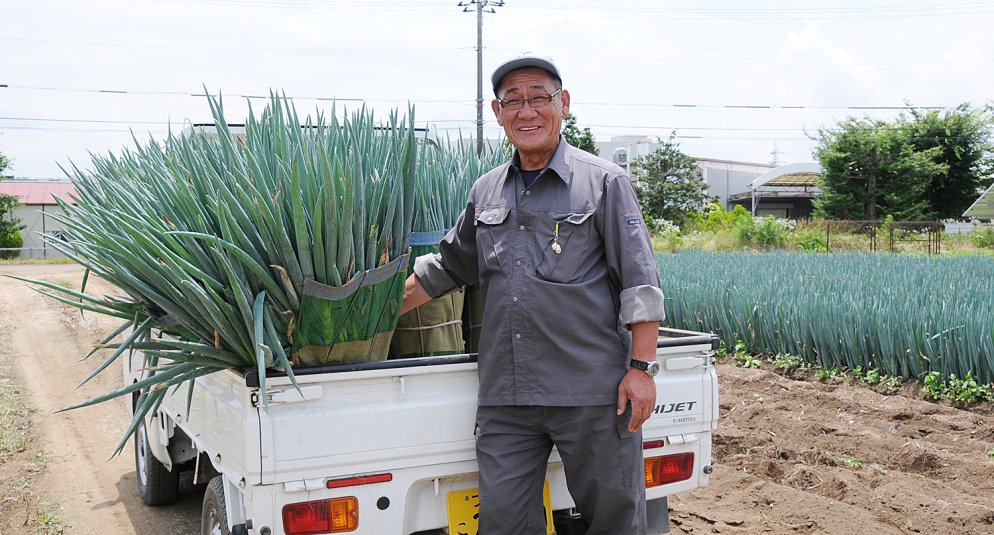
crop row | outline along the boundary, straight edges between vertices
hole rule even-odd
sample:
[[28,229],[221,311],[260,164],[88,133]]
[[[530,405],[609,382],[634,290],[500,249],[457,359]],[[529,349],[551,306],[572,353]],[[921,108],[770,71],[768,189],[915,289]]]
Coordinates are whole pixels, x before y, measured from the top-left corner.
[[917,378],[931,371],[964,377],[969,373],[983,383],[994,382],[994,262],[990,258],[965,256],[949,258],[886,254],[718,253],[688,251],[657,256],[666,302],[667,323],[673,327],[715,332],[728,348],[741,341],[750,352],[798,355],[808,362],[826,367],[879,368],[888,375]]

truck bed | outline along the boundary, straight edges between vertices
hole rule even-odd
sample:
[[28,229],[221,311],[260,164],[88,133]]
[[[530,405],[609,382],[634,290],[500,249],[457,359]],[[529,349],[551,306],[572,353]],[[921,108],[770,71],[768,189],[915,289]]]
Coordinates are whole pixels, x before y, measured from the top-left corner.
[[[185,388],[166,398],[157,414],[147,419],[151,442],[165,443],[156,456],[167,450],[177,464],[176,443],[188,440],[192,451],[197,452],[225,477],[230,521],[270,526],[273,533],[280,534],[280,511],[289,504],[347,496],[357,497],[364,533],[404,533],[444,528],[448,523],[446,499],[449,493],[477,487],[474,432],[478,383],[475,353],[294,369],[297,389],[285,373],[270,371],[266,378],[267,390],[263,398],[256,370],[230,370],[198,378],[188,411]],[[646,489],[649,501],[708,484],[711,461],[711,433],[717,422],[717,380],[711,360],[717,338],[687,331],[662,330],[656,353],[662,369],[657,378],[657,408],[642,429],[646,457],[690,454],[692,464],[685,479]],[[566,512],[573,507],[558,454],[554,450],[547,473],[552,509]],[[370,526],[395,526],[386,530]]]

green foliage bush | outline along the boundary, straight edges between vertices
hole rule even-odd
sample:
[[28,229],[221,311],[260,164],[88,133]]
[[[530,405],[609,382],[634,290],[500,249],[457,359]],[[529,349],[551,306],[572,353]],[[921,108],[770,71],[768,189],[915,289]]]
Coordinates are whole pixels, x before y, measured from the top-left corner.
[[[0,236],[0,249],[6,249],[10,248],[15,249],[19,249],[23,247],[23,237],[19,230],[14,230]],[[19,251],[0,251],[0,259],[13,259],[19,257]]]
[[769,216],[759,219],[750,217],[737,219],[735,223],[741,240],[744,245],[762,248],[781,248],[785,246],[789,233],[795,228],[795,223],[791,220],[776,218]]
[[990,249],[994,249],[994,227],[984,227],[986,228],[974,230],[971,234],[973,243],[977,248]]
[[648,229],[653,239],[653,246],[656,251],[663,252],[673,252],[681,248],[684,242],[679,226],[670,221],[660,218],[653,219],[648,214],[644,214],[644,218]]
[[805,229],[796,233],[794,239],[794,243],[797,249],[803,252],[827,252],[828,250],[825,232],[812,229]]
[[939,372],[934,371],[926,374],[923,379],[923,389],[930,399],[938,401],[945,400],[970,404],[976,403],[981,401],[994,402],[994,385],[988,384],[980,385],[970,372],[967,372],[964,378],[959,378],[952,373],[944,380]]
[[753,219],[750,212],[741,205],[736,205],[732,211],[727,211],[720,203],[712,202],[707,204],[703,212],[691,214],[688,219],[693,227],[700,231],[711,232],[735,228],[739,222]]

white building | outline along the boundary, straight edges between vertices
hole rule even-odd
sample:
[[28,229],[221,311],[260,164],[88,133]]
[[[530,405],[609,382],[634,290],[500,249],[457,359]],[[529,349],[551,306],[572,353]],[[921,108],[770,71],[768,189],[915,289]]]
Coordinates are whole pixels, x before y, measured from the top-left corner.
[[[697,158],[701,178],[708,184],[708,194],[718,197],[718,202],[728,210],[734,208],[733,196],[750,191],[749,186],[756,178],[777,167],[773,164],[755,163],[709,158]],[[661,146],[655,139],[645,136],[617,136],[606,142],[596,142],[601,157],[611,160],[626,170],[632,162],[649,155]]]

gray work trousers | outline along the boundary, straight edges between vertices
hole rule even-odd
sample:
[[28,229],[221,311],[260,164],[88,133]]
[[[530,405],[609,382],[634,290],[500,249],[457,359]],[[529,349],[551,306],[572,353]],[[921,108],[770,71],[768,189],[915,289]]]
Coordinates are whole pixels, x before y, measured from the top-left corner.
[[629,433],[630,409],[620,417],[616,415],[616,406],[590,407],[552,407],[518,406],[478,407],[477,416],[477,456],[480,472],[479,535],[545,535],[546,529],[542,493],[549,457],[554,444],[563,460],[568,488],[578,511],[590,525],[586,535],[644,535],[647,529],[641,431]]

